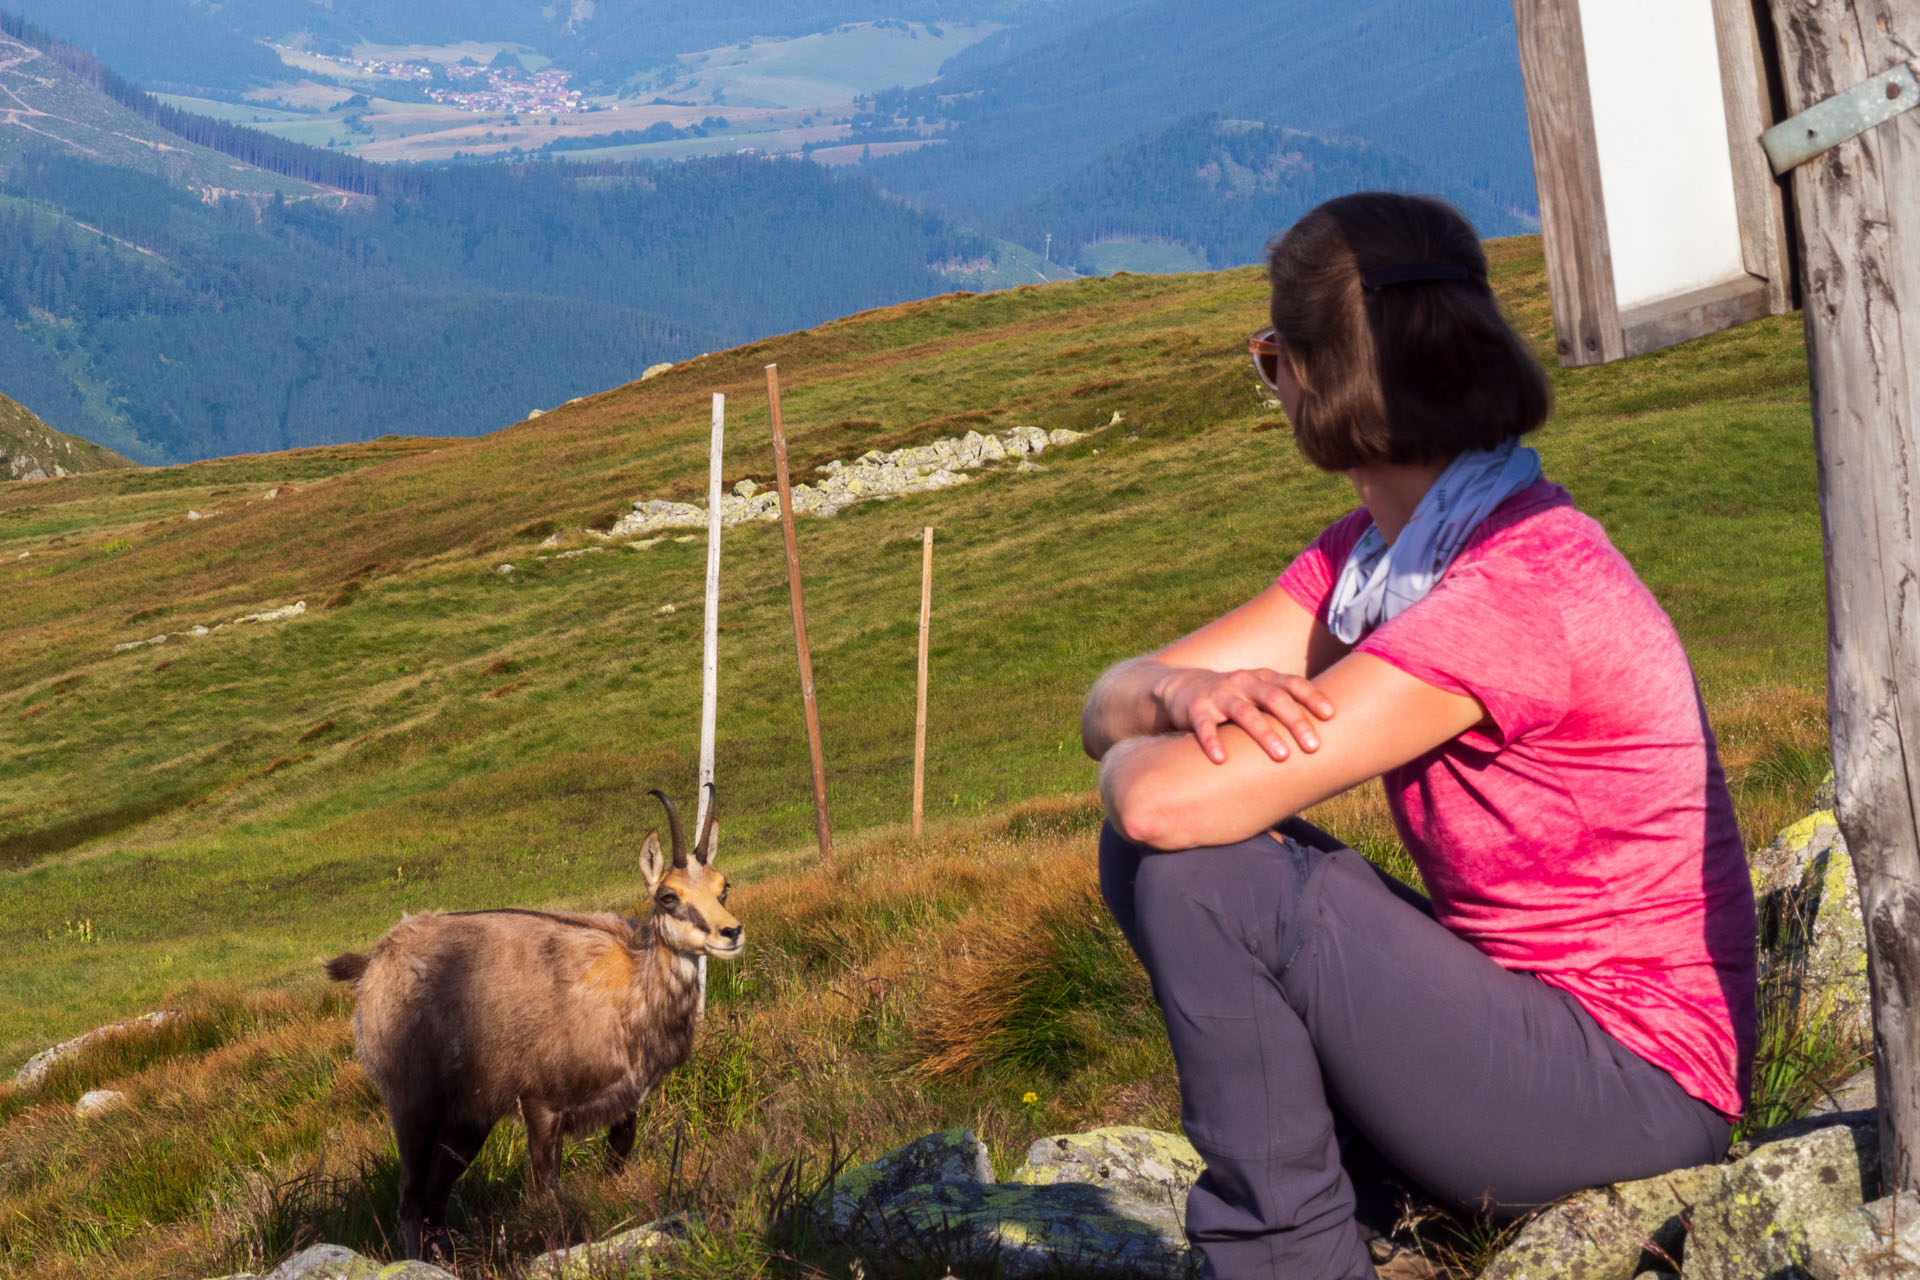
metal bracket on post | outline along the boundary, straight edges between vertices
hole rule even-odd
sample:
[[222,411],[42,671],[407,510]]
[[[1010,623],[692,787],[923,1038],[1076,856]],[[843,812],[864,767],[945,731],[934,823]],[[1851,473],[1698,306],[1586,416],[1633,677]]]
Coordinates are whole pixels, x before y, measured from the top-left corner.
[[1900,64],[1773,126],[1760,137],[1776,177],[1883,122],[1920,106],[1920,85],[1909,66]]

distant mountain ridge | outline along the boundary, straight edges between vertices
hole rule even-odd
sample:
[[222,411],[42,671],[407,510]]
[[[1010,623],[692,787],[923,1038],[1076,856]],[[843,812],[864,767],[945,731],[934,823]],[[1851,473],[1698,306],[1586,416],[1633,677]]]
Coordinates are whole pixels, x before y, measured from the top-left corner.
[[[866,167],[885,188],[992,228],[1026,206],[1061,202],[1060,191],[1098,187],[1117,156],[1151,160],[1156,137],[1200,112],[1308,132],[1330,143],[1360,142],[1391,162],[1365,185],[1400,185],[1418,176],[1426,189],[1470,208],[1486,236],[1532,230],[1537,224],[1531,158],[1511,6],[1506,0],[1365,0],[1333,7],[1311,0],[1282,0],[1252,8],[1229,0],[1130,0],[1091,14],[1072,11],[983,40],[951,60],[938,84],[876,96],[864,127],[877,134],[932,117],[946,121],[943,144],[873,160]],[[1157,171],[1142,181],[1173,180]]]
[[[57,427],[153,463],[368,438],[386,433],[466,435],[631,379],[649,365],[949,287],[933,265],[983,253],[984,241],[879,193],[869,182],[803,163],[734,158],[675,166],[386,167],[159,108],[141,114],[106,92],[140,103],[146,96],[88,58],[15,21],[0,53],[0,81],[22,106],[0,126],[0,384]],[[198,147],[171,124],[241,156]],[[351,197],[320,184],[352,185]]]
[[0,393],[0,481],[38,480],[134,466],[133,462],[105,448],[52,429],[20,403]]

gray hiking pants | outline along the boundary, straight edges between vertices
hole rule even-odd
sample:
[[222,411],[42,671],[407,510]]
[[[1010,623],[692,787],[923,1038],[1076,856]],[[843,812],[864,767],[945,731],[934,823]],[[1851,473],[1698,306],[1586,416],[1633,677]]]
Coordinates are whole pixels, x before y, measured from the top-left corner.
[[1606,1033],[1569,995],[1529,975],[1506,970],[1432,919],[1426,900],[1308,823],[1283,824],[1284,841],[1265,834],[1235,845],[1159,854],[1102,830],[1100,884],[1111,911],[1153,981],[1179,1071],[1184,1128],[1208,1166],[1187,1201],[1188,1236],[1220,1280],[1352,1280],[1373,1275],[1364,1241],[1391,1228],[1393,1172],[1445,1201],[1498,1214],[1522,1211],[1578,1189],[1719,1160],[1730,1142],[1729,1121]]

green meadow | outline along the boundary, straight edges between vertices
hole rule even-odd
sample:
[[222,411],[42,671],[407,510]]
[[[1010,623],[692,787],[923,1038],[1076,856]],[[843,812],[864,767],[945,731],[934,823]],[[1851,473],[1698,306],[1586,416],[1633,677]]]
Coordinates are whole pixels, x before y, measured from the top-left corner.
[[[304,1231],[375,1252],[390,1248],[393,1161],[377,1100],[351,1060],[345,1000],[320,988],[320,959],[371,942],[405,911],[515,904],[631,909],[654,785],[692,803],[698,736],[703,538],[631,547],[593,538],[637,499],[703,496],[710,395],[727,396],[726,483],[774,478],[763,365],[778,362],[796,480],[832,457],[1023,424],[1090,433],[1042,456],[1043,470],[987,472],[954,489],[862,505],[798,529],[839,862],[816,871],[809,773],[779,527],[738,526],[724,540],[718,769],[721,859],[738,884],[749,959],[718,973],[705,1044],[646,1122],[635,1169],[602,1179],[576,1151],[566,1192],[574,1238],[682,1205],[708,1217],[676,1274],[808,1274],[777,1225],[799,1167],[966,1123],[1013,1162],[1033,1136],[1096,1123],[1175,1123],[1178,1098],[1149,996],[1092,889],[1093,767],[1079,752],[1076,715],[1085,689],[1108,663],[1166,642],[1262,588],[1319,528],[1354,505],[1346,482],[1308,469],[1247,364],[1244,335],[1265,321],[1263,278],[1239,272],[1102,278],[912,303],[715,354],[475,440],[405,439],[0,487],[0,925],[0,1068],[84,1029],[163,1006],[189,1011],[176,1028],[88,1055],[35,1092],[0,1086],[0,1166],[0,1269],[32,1276],[208,1274],[283,1257]],[[1548,472],[1603,524],[1669,612],[1691,652],[1751,845],[1801,813],[1825,769],[1823,563],[1799,318],[1788,315],[1613,367],[1553,372],[1557,412],[1537,439]],[[555,1229],[518,1199],[517,1129],[502,1127],[464,1193],[470,1267],[501,1275]],[[921,527],[935,528],[926,841],[908,840]],[[1538,240],[1493,243],[1496,289],[1544,358],[1551,338]],[[1385,862],[1397,853],[1382,801],[1369,790],[1324,805],[1318,820]],[[116,1080],[144,1105],[85,1133],[66,1109],[79,1089]],[[306,612],[280,621],[215,625],[298,602]]]

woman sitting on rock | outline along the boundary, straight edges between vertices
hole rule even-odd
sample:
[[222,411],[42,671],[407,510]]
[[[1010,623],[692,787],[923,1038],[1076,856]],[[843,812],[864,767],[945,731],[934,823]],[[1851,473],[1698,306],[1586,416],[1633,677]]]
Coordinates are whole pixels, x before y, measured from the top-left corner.
[[[1718,1160],[1742,1111],[1755,1036],[1755,912],[1742,843],[1689,663],[1669,619],[1598,525],[1575,508],[1518,438],[1542,424],[1551,398],[1545,374],[1497,309],[1476,232],[1451,206],[1429,199],[1369,192],[1331,200],[1270,246],[1271,322],[1249,344],[1309,463],[1349,477],[1363,506],[1325,529],[1265,592],[1165,649],[1111,668],[1090,692],[1082,723],[1085,749],[1102,763],[1101,885],[1110,908],[1153,980],[1180,1072],[1184,1128],[1208,1164],[1188,1203],[1188,1234],[1217,1277],[1371,1277],[1368,1240],[1383,1231],[1379,1161],[1440,1198],[1499,1214],[1527,1209],[1581,1188]],[[1422,898],[1295,814],[1377,776],[1432,899]]]

